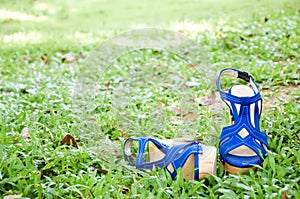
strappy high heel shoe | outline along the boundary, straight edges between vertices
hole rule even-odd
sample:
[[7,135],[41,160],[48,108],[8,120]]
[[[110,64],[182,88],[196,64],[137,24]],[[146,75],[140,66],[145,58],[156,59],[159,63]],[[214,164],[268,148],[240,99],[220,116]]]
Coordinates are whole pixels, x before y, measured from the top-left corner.
[[[260,116],[262,112],[262,99],[258,87],[254,81],[253,77],[246,72],[243,72],[233,68],[229,68],[221,71],[217,79],[217,88],[223,101],[225,102],[230,109],[231,121],[231,125],[223,128],[220,138],[219,147],[220,158],[225,168],[228,172],[233,174],[240,173],[251,168],[255,169],[254,165],[260,165],[263,161],[267,152],[268,143],[266,134],[260,131]],[[222,90],[220,85],[221,77],[226,75],[241,79],[250,83],[250,86],[242,85],[237,85],[230,88],[227,92]]]
[[[139,138],[130,138],[125,141],[124,148],[124,154],[125,158],[129,163],[137,168],[146,169],[151,169],[155,166],[157,167],[164,168],[171,174],[172,179],[176,179],[177,169],[182,168],[182,174],[185,179],[192,180],[198,180],[202,179],[206,175],[210,175],[215,173],[216,168],[215,161],[213,167],[211,164],[210,166],[215,168],[208,168],[207,161],[204,160],[215,158],[216,160],[216,151],[207,150],[207,147],[203,147],[200,142],[178,143],[172,144],[173,146],[166,145],[155,139],[147,137],[143,137]],[[136,152],[132,151],[133,146],[135,141],[138,143],[138,148]],[[146,154],[146,153],[148,153],[148,158]],[[136,157],[133,155],[136,154]]]

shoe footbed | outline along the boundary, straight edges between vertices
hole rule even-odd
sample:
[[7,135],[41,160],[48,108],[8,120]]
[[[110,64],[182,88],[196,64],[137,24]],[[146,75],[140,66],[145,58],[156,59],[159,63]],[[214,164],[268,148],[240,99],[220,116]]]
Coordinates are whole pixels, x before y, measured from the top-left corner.
[[[199,155],[199,179],[203,179],[205,175],[209,175],[216,174],[216,173],[217,151],[215,147],[211,146],[206,146],[202,145],[203,153]],[[182,168],[182,174],[185,179],[192,180],[194,179],[194,156],[193,154],[189,156],[189,157],[184,164]],[[157,148],[155,144],[154,144],[150,142],[149,143],[148,147],[149,151],[150,162],[156,161],[162,159],[165,155],[164,153]],[[169,140],[160,140],[160,142],[166,144],[170,146],[189,143],[190,142],[175,140],[177,139],[171,139]],[[174,172],[174,168],[171,164],[167,166],[170,171],[170,172]]]
[[[259,157],[257,157],[257,154],[251,149],[246,146],[241,146],[236,148],[229,152],[230,155],[232,155],[232,157],[228,156],[228,158],[235,159],[239,157],[240,156],[249,157],[247,159],[251,160],[250,156],[251,158],[252,156],[252,163],[254,163],[254,161],[259,161]],[[240,97],[251,97],[255,95],[255,93],[253,89],[248,86],[242,85],[237,85],[232,87],[231,86],[230,93],[233,95]],[[225,169],[231,173],[236,174],[236,173],[240,173],[246,170],[251,169],[249,168],[239,168],[225,163]],[[255,105],[254,103],[250,105],[250,116],[251,124],[255,127],[254,119],[255,109]],[[248,134],[248,133],[246,129],[242,129],[239,133],[240,135],[244,135]],[[240,110],[240,106],[239,104],[235,104],[236,108],[239,113]],[[261,100],[260,102],[259,100],[258,109],[259,107],[259,112],[261,112],[260,107]],[[231,124],[235,123],[231,120]],[[262,146],[266,149],[265,145]],[[229,104],[228,101],[227,104]],[[253,167],[250,168],[253,169]]]
[[[231,88],[231,90],[230,90],[232,95],[240,97],[251,97],[255,95],[254,90],[248,86],[242,85],[236,85]],[[241,146],[239,147],[238,147],[229,152],[230,155],[241,156],[256,156],[256,153],[251,149],[245,146]],[[255,104],[251,104],[250,107],[250,115],[251,121],[254,121],[254,112]],[[239,133],[239,134],[244,135],[248,133],[246,129],[242,129]],[[239,113],[240,110],[240,106],[239,104],[235,104],[236,108]],[[254,122],[250,122],[252,123],[253,126],[254,124]],[[233,121],[232,122],[233,124]]]

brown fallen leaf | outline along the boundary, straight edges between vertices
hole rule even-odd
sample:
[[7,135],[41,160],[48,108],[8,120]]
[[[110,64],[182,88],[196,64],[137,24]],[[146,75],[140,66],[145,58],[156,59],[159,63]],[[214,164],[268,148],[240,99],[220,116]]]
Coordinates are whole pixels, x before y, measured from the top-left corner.
[[285,190],[282,197],[282,199],[288,199],[288,196]]
[[78,148],[77,142],[76,141],[74,137],[69,134],[67,134],[63,139],[61,142],[61,145],[66,145],[70,146],[71,144],[71,140],[72,142],[72,146],[76,148]]
[[214,87],[216,87],[217,78],[214,78],[212,82],[211,81],[211,86]]
[[221,100],[217,97],[215,92],[213,90],[211,93],[206,96],[198,98],[193,99],[190,101],[197,103],[199,103],[200,106],[206,106],[211,105],[220,101]]
[[211,99],[207,99],[206,97],[202,97],[200,98],[196,98],[192,100],[194,102],[199,104],[199,106],[207,106],[213,104],[213,100]]
[[118,124],[115,120],[113,123],[114,128],[118,130],[122,133],[123,133],[123,128],[120,124],[119,126]]
[[40,58],[45,65],[48,65],[50,62],[49,58],[47,56],[43,55],[41,56],[40,57]]
[[20,61],[23,61],[21,62],[26,61],[30,62],[34,61],[34,57],[30,56],[22,56],[20,59]]
[[188,112],[179,108],[170,106],[167,106],[166,108],[167,110],[175,112],[177,115],[184,115],[188,113]]
[[4,196],[4,198],[2,199],[13,199],[22,198],[22,194],[19,194],[15,195],[10,195]]
[[100,169],[93,166],[89,167],[94,171],[96,170],[99,174],[107,174],[108,172],[108,171],[104,169]]
[[186,120],[192,120],[196,119],[201,115],[193,113],[188,113],[184,115],[183,114],[183,118]]
[[107,87],[111,86],[110,85],[110,81],[107,81],[104,85]]
[[254,33],[255,34],[250,33],[249,35],[248,33],[248,37],[257,37],[258,35]]
[[180,33],[184,33],[182,34],[186,33],[189,33],[190,31],[191,30],[183,29],[179,29],[178,32]]
[[179,116],[172,116],[170,117],[171,121],[172,124],[176,125],[180,125],[184,122],[186,121],[190,121],[198,118],[201,115],[193,113],[190,112]]
[[162,100],[158,100],[158,105],[159,107],[163,107],[165,105]]
[[182,122],[181,117],[176,116],[172,116],[170,117],[171,119],[171,123],[175,125],[179,125],[182,124],[183,120]]
[[29,128],[25,127],[24,127],[21,132],[21,136],[26,140],[30,140]]
[[195,64],[190,64],[189,63],[188,68],[193,69],[194,69],[198,66]]

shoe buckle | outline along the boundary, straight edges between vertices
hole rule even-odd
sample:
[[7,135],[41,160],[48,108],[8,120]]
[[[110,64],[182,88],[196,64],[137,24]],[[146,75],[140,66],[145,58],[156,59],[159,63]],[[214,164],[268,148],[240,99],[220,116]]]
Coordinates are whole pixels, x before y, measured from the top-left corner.
[[253,77],[246,72],[239,71],[238,74],[238,78],[240,78],[248,82],[251,80],[249,79]]

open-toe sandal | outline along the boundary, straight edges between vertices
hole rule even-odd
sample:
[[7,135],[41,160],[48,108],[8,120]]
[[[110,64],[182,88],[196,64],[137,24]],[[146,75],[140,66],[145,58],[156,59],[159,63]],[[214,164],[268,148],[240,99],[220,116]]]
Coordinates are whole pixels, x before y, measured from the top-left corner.
[[[259,89],[254,81],[253,77],[246,72],[242,72],[236,69],[230,68],[221,71],[217,79],[217,88],[223,101],[226,103],[230,110],[231,120],[231,125],[223,128],[220,138],[219,147],[220,158],[226,170],[230,173],[236,174],[237,173],[242,173],[246,170],[250,169],[256,169],[255,165],[260,165],[263,161],[267,152],[268,143],[266,134],[260,131],[260,118],[262,111],[262,100]],[[227,91],[222,91],[220,83],[222,76],[230,76],[241,79],[250,83],[250,86],[242,85],[236,85],[232,87]]]
[[[190,180],[199,180],[203,178],[205,174],[214,174],[215,168],[210,170],[206,169],[205,171],[210,171],[205,173],[200,169],[205,166],[204,162],[200,162],[204,155],[209,156],[203,149],[207,149],[198,142],[180,143],[176,143],[176,145],[170,146],[150,137],[142,137],[140,138],[130,138],[125,141],[124,146],[124,154],[125,160],[137,168],[142,169],[153,169],[153,167],[165,168],[171,175],[172,179],[176,179],[177,171],[180,167],[184,178]],[[214,153],[211,150],[210,153]]]

